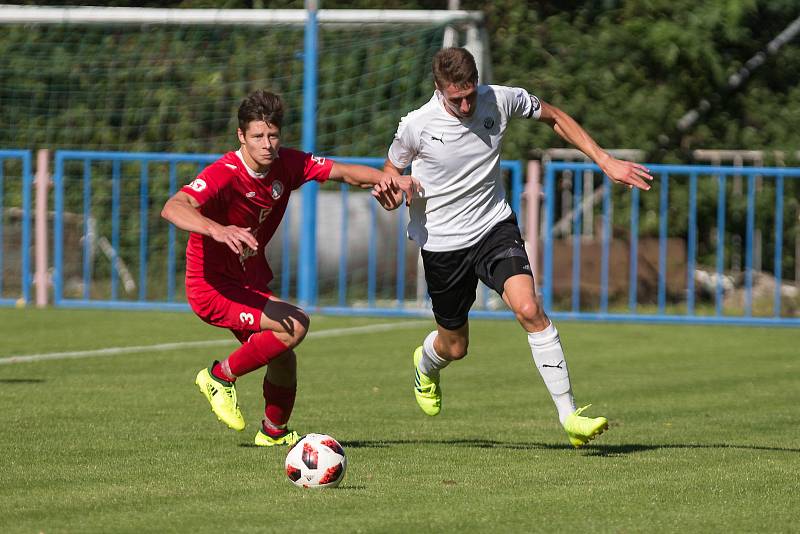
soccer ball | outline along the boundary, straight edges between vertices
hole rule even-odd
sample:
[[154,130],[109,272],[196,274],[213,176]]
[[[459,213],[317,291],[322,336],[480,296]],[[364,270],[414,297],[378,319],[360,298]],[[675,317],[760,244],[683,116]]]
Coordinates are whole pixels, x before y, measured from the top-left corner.
[[308,488],[315,488],[334,487],[338,486],[344,477],[347,465],[347,460],[342,446],[331,436],[323,434],[307,434],[293,446],[287,455],[285,463],[286,473],[290,481],[297,486]]

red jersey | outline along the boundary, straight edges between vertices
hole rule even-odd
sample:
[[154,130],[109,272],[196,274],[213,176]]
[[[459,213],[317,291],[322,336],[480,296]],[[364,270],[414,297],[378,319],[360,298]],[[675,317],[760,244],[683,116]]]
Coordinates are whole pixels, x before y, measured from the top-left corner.
[[333,162],[311,154],[287,148],[280,148],[278,156],[265,176],[252,176],[237,153],[231,151],[203,170],[194,181],[181,189],[197,200],[202,215],[222,225],[232,225],[248,228],[258,242],[258,251],[245,246],[243,254],[237,255],[227,245],[195,232],[190,233],[186,251],[186,282],[231,282],[248,287],[265,289],[274,276],[266,260],[266,246],[278,227],[285,212],[291,192],[310,180],[323,182],[329,178]]

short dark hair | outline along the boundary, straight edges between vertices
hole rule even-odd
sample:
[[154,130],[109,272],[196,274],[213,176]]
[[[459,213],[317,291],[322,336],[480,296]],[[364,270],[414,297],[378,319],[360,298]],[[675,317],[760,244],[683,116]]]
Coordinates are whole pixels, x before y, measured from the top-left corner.
[[246,97],[241,104],[238,111],[238,119],[239,127],[243,133],[246,132],[249,123],[255,121],[263,121],[269,124],[276,126],[280,129],[282,124],[284,109],[283,101],[280,96],[271,92],[263,90],[257,90]]
[[455,47],[441,49],[434,55],[433,62],[433,73],[434,79],[438,88],[443,89],[450,84],[452,84],[461,89],[471,85],[477,85],[478,79],[478,72],[475,60],[471,53],[464,48]]

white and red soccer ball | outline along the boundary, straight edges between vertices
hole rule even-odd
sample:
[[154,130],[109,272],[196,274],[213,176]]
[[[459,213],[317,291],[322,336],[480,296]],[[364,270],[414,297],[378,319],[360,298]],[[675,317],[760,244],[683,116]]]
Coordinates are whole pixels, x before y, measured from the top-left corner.
[[307,434],[292,447],[287,455],[285,463],[286,474],[291,482],[299,487],[314,488],[337,487],[344,477],[347,466],[347,460],[342,446],[331,436],[323,434]]

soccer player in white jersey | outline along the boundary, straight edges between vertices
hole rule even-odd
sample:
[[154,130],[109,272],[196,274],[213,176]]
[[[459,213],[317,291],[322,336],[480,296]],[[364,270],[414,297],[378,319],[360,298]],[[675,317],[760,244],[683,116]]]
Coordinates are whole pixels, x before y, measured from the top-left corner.
[[[502,140],[512,117],[538,120],[551,126],[558,134],[590,157],[612,181],[647,190],[652,177],[643,165],[616,159],[606,152],[569,115],[520,88],[479,84],[474,58],[464,48],[446,48],[434,55],[433,70],[436,89],[430,101],[402,118],[383,169],[398,177],[409,164],[422,189],[410,204],[409,237],[420,245],[427,285],[437,326],[414,352],[416,401],[425,413],[434,417],[441,409],[440,370],[466,356],[469,340],[468,313],[475,300],[478,279],[500,294],[526,332],[533,359],[557,408],[559,419],[574,447],[584,445],[608,428],[607,418],[580,415],[588,406],[576,409],[566,361],[556,328],[548,318],[537,299],[530,265],[513,211],[507,202],[499,165]],[[391,186],[385,181],[375,189]]]

